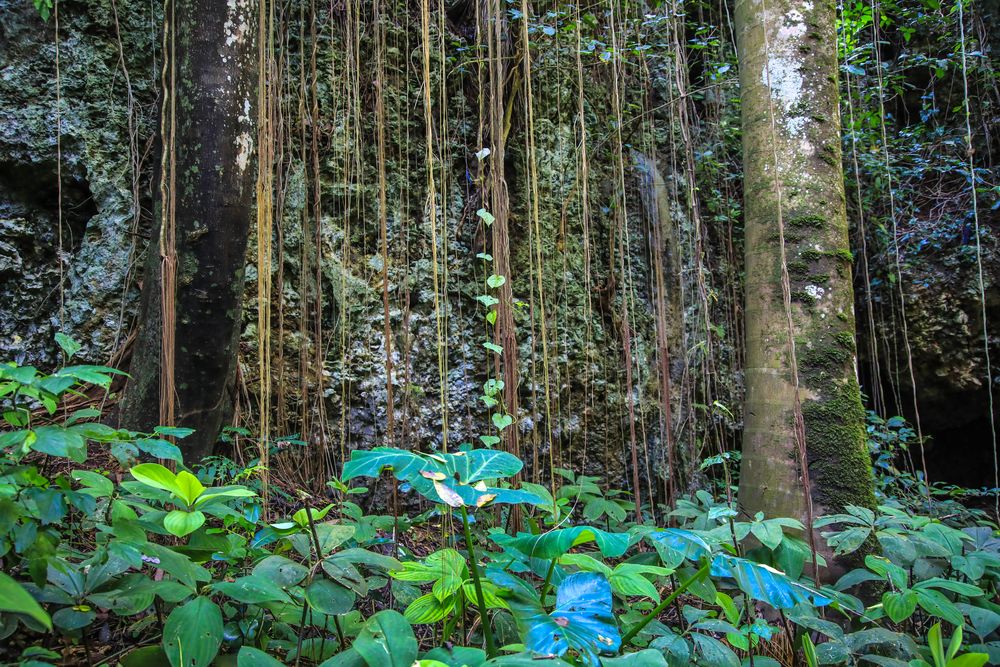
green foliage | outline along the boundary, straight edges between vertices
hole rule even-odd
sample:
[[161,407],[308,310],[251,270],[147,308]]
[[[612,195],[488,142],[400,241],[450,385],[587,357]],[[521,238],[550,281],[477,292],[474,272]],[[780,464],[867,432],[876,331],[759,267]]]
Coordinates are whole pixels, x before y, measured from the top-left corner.
[[[88,421],[98,414],[71,415],[58,424],[37,424],[38,414],[61,415],[60,401],[89,378],[107,388],[113,373],[108,369],[62,370],[50,376],[8,365],[2,371],[6,417],[0,473],[0,538],[6,573],[0,576],[0,637],[22,632],[40,646],[21,659],[44,665],[50,637],[73,643],[95,640],[99,618],[134,640],[156,636],[158,644],[135,649],[122,664],[207,665],[235,657],[237,664],[412,665],[739,665],[746,659],[769,666],[768,647],[777,634],[791,632],[809,664],[844,664],[859,656],[886,664],[979,666],[998,659],[1000,542],[991,526],[972,524],[977,515],[925,516],[888,495],[877,511],[856,507],[817,521],[834,552],[847,555],[873,539],[882,549],[828,588],[802,578],[813,558],[797,520],[759,515],[744,520],[733,508],[705,491],[680,499],[670,515],[679,528],[629,524],[624,492],[603,489],[599,479],[559,470],[566,483],[555,490],[528,484],[512,489],[509,481],[523,468],[520,460],[502,451],[467,448],[446,454],[383,448],[353,452],[341,478],[328,482],[334,502],[289,506],[286,517],[265,522],[256,490],[232,481],[253,482],[254,472],[217,459],[195,470],[126,459],[129,474],[123,481],[99,469],[48,465],[61,460],[84,465],[96,446],[108,451],[138,438]],[[437,509],[414,517],[370,517],[352,500],[365,490],[348,485],[359,477],[378,477],[385,470]],[[442,537],[439,547],[419,559],[391,537],[394,528],[423,524]],[[515,504],[531,530],[512,534],[503,528]],[[71,445],[37,447],[26,431],[54,443],[47,426]],[[773,626],[762,608],[782,609],[789,625]],[[182,438],[183,429],[156,429],[157,438]],[[500,395],[502,384],[487,382],[483,395]],[[430,626],[432,634],[415,633],[411,626]],[[952,627],[946,643],[942,622]]]

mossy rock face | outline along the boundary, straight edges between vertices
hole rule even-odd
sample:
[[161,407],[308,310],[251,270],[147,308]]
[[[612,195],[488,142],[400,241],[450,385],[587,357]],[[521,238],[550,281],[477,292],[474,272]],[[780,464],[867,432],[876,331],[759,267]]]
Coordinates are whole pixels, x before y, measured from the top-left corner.
[[[58,82],[61,124],[57,124],[55,46],[52,20],[43,22],[30,2],[0,0],[0,62],[5,63],[0,88],[5,110],[0,119],[0,357],[47,365],[56,361],[53,335],[60,328],[84,344],[80,359],[102,363],[128,333],[128,318],[134,310],[136,290],[125,288],[127,274],[142,265],[136,258],[148,219],[135,228],[132,173],[129,146],[129,95],[119,63],[119,46],[108,26],[115,23],[110,0],[60,3],[60,74]],[[138,149],[143,151],[152,129],[153,88],[150,84],[154,36],[148,26],[159,24],[148,3],[117,1],[123,58],[132,76],[133,118]],[[61,189],[57,180],[56,126],[62,128],[60,142]],[[138,191],[148,190],[148,174],[139,174]]]

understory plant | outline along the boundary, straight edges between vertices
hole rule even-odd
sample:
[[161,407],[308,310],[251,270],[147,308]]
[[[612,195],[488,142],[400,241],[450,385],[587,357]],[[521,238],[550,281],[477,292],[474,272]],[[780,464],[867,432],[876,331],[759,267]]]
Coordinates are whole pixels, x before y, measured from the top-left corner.
[[[626,493],[605,489],[598,479],[561,470],[561,488],[517,482],[523,462],[505,451],[467,445],[447,452],[379,448],[353,451],[340,479],[329,480],[329,498],[310,497],[286,488],[281,504],[266,508],[258,494],[255,465],[245,469],[220,459],[189,469],[179,454],[187,430],[174,428],[143,434],[102,426],[95,410],[68,410],[66,401],[96,387],[107,391],[116,371],[102,367],[68,366],[49,376],[29,367],[0,366],[5,429],[0,436],[0,629],[5,661],[15,664],[227,665],[454,665],[719,666],[802,664],[966,667],[1000,662],[1000,544],[995,527],[979,519],[919,514],[888,496],[876,511],[855,507],[817,521],[833,553],[845,557],[873,539],[881,548],[830,585],[817,585],[809,575],[814,556],[797,520],[745,515],[705,490],[681,499],[661,524],[635,523]],[[396,518],[367,513],[362,477],[376,484],[398,484],[405,506],[423,510]]]

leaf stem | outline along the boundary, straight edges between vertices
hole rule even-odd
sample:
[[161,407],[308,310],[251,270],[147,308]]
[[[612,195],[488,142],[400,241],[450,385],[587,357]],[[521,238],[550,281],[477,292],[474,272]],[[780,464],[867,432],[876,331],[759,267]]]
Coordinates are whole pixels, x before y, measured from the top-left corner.
[[556,564],[557,559],[553,558],[548,569],[539,595],[541,604],[545,604],[549,588]]
[[492,630],[487,617],[487,609],[483,592],[478,561],[475,551],[468,519],[468,514],[464,505],[460,507],[462,518],[463,528],[469,559],[469,566],[477,599],[477,604],[486,645],[487,656],[493,658],[497,652]]
[[677,597],[698,580],[708,573],[711,564],[710,561],[706,561],[697,572],[683,582],[651,612],[629,630],[622,638],[622,646],[631,641],[635,636],[670,605]]

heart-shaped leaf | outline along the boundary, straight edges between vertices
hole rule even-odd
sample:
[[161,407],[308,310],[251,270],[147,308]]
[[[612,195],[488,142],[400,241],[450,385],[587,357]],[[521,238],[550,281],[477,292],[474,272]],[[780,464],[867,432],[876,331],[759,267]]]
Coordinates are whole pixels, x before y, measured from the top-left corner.
[[496,428],[501,431],[510,426],[513,422],[513,418],[510,414],[493,413],[491,420]]
[[616,652],[620,647],[621,639],[612,610],[611,588],[606,578],[596,573],[580,572],[566,577],[558,589],[555,609],[547,615],[535,599],[515,593],[509,603],[522,630],[526,649],[539,655],[561,657],[571,649],[577,652],[584,663],[595,667],[600,664],[598,655],[603,652]]
[[180,510],[173,510],[164,517],[164,526],[168,532],[178,537],[183,537],[193,532],[203,525],[206,519],[205,515],[200,511],[188,512]]
[[915,610],[917,605],[917,592],[907,590],[902,592],[887,592],[883,594],[882,599],[883,608],[887,616],[895,623],[899,623],[905,620],[911,616]]

